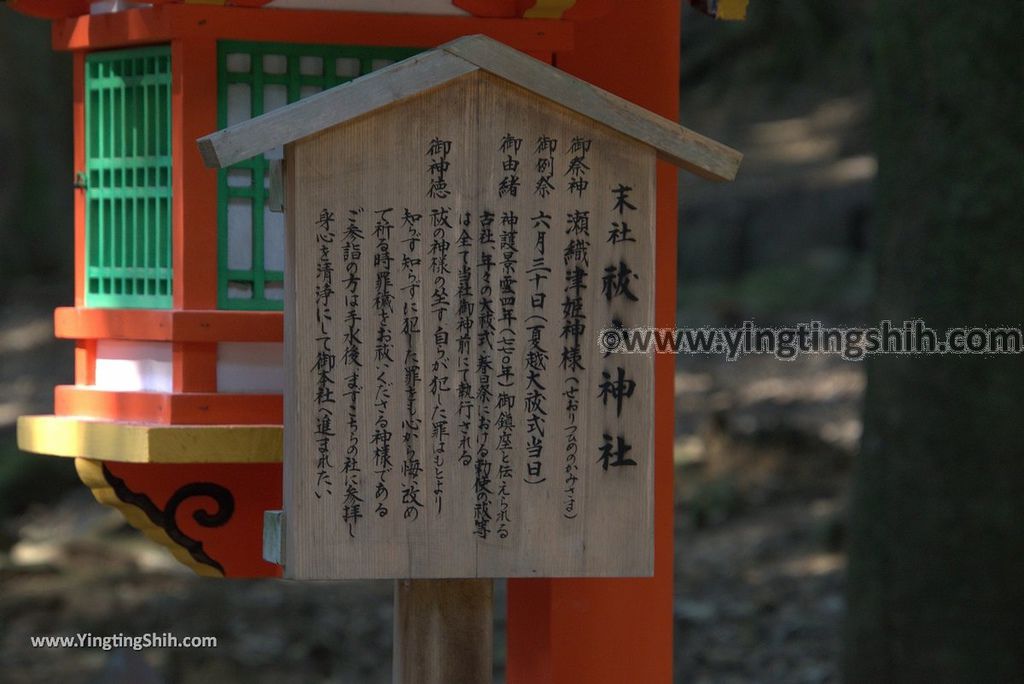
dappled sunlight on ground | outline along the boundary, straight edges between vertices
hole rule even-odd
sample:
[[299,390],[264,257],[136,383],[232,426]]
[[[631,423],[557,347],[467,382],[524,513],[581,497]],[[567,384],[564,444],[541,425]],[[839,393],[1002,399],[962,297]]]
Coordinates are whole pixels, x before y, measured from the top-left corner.
[[750,356],[732,362],[706,357],[680,357],[677,375],[677,433],[674,453],[677,467],[677,619],[680,673],[691,682],[825,682],[837,679],[845,565],[845,502],[848,474],[860,439],[860,409],[865,385],[863,364],[825,356],[805,356],[786,362],[767,356]]

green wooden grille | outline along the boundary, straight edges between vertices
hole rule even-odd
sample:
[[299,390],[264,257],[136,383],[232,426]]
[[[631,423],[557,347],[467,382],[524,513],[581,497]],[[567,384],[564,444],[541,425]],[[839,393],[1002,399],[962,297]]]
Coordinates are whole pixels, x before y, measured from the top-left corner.
[[171,63],[169,46],[89,53],[85,63],[86,306],[98,307],[168,308],[172,305],[171,160]]
[[[222,128],[343,83],[419,52],[415,49],[238,42],[223,41],[218,44],[218,127]],[[267,156],[260,155],[219,171],[218,184],[218,297],[219,307],[225,309],[278,310],[283,307],[283,219],[270,215],[267,209],[269,178]]]

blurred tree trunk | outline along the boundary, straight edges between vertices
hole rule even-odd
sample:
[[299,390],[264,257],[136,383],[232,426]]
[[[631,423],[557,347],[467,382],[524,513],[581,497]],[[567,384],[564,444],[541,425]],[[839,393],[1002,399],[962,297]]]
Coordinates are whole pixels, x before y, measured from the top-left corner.
[[[864,439],[852,496],[845,670],[846,682],[1024,682],[1024,375],[1024,356],[948,356],[878,357],[869,360]],[[876,3],[879,230],[876,237],[878,318],[899,321],[920,318],[933,327],[1024,325],[1024,100],[1024,4],[1018,0],[983,2],[949,1]]]
[[26,290],[31,297],[40,284],[53,289],[55,282],[63,285],[62,305],[71,303],[73,262],[72,111],[71,59],[69,53],[55,53],[50,46],[50,27],[48,22],[20,14],[6,7],[0,7],[0,169],[0,307]]

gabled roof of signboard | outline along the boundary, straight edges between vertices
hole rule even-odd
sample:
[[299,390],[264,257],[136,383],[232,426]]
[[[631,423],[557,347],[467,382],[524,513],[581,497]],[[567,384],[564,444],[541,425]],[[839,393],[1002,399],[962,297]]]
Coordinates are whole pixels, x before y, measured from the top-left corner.
[[480,69],[499,77],[654,148],[660,158],[710,180],[733,180],[743,155],[734,150],[485,36],[477,35],[462,38],[313,96],[198,139],[200,151],[208,167],[224,167],[369,113],[395,102],[409,98]]

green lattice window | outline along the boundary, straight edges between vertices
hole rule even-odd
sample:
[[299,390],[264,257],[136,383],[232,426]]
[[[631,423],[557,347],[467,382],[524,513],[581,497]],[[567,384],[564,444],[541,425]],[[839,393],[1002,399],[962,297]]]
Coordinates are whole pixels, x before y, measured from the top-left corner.
[[86,258],[86,306],[98,307],[168,308],[172,305],[171,216],[171,62],[169,46],[90,53],[85,62],[85,114]]
[[[221,42],[218,46],[218,125],[222,128],[267,112],[406,58],[419,51],[413,49],[240,42]],[[269,184],[269,160],[282,157],[278,150],[236,164],[219,172],[218,183],[218,291],[220,308],[266,310],[281,309],[283,304],[284,230],[283,214],[268,211],[267,205]]]

